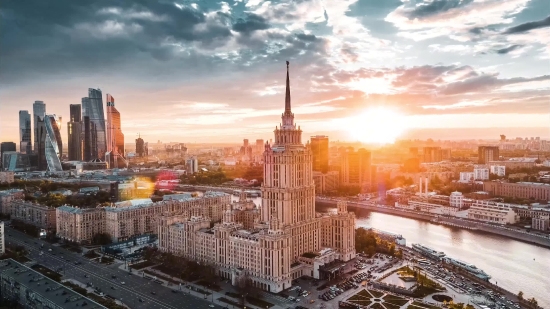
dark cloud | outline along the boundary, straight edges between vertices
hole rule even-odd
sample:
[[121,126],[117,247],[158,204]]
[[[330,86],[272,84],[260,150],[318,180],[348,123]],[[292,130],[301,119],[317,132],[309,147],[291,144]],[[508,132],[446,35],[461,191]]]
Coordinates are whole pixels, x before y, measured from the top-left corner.
[[550,16],[542,20],[524,23],[510,28],[503,32],[506,34],[513,34],[522,33],[535,29],[546,27],[550,27]]
[[463,7],[474,1],[472,0],[433,0],[431,1],[424,1],[421,3],[416,4],[414,8],[408,11],[407,16],[411,19],[419,18],[420,19],[431,16],[454,9]]
[[506,54],[523,46],[521,45],[519,45],[515,44],[517,45],[512,45],[508,47],[496,50],[496,53],[499,54]]
[[233,30],[238,32],[245,33],[250,33],[254,31],[261,30],[269,29],[271,27],[263,17],[253,14],[249,14],[245,19],[239,18],[233,26]]

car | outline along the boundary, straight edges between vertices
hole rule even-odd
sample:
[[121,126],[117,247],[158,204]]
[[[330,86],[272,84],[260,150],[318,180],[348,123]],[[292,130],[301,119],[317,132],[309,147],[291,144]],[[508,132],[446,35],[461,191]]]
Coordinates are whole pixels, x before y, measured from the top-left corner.
[[50,248],[47,250],[50,252],[53,250]]
[[171,290],[172,293],[178,293],[177,290]]
[[112,279],[116,279],[118,277],[116,275],[112,275],[111,277]]
[[140,302],[144,302],[145,301],[141,298],[138,298],[139,303]]
[[125,285],[125,282],[123,281],[119,283],[122,285]]
[[113,286],[111,286],[112,291],[113,290],[115,290],[117,289]]
[[89,275],[85,274],[84,276],[85,278],[89,278]]
[[156,292],[152,291],[151,292],[152,295],[156,295]]
[[214,308],[216,307],[212,304],[210,304],[209,306],[210,308]]

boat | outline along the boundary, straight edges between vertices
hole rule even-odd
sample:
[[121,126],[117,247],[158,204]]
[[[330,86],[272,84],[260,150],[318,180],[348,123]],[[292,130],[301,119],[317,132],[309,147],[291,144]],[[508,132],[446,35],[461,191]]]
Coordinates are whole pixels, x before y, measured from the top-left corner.
[[412,244],[412,248],[423,255],[435,260],[440,261],[445,257],[445,253],[441,251],[437,251],[421,244]]
[[474,265],[460,260],[449,257],[445,257],[443,262],[448,263],[454,265],[463,269],[467,271],[481,279],[488,281],[492,277],[486,273],[482,270],[478,268]]

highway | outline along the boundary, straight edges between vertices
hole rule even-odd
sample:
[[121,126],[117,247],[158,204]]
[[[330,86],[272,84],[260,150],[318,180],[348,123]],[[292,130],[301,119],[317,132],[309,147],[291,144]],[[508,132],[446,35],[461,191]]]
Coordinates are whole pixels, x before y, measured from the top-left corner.
[[[105,294],[113,297],[130,308],[147,308],[164,309],[193,308],[223,308],[227,305],[214,304],[212,307],[212,295],[205,300],[189,294],[186,288],[182,286],[182,291],[176,291],[179,287],[173,289],[144,278],[135,272],[131,274],[118,268],[120,264],[105,265],[88,259],[78,254],[32,237],[6,226],[5,239],[6,244],[16,244],[24,246],[29,253],[28,258],[42,265],[60,273],[64,279],[72,279],[85,284],[91,284]],[[41,250],[43,254],[39,255]]]

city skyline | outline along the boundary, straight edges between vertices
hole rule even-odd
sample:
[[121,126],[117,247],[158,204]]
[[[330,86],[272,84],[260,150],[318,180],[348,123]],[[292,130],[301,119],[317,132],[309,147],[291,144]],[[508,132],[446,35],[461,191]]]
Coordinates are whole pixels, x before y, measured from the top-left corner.
[[[156,3],[138,4],[122,1],[116,6],[100,2],[94,4],[61,2],[49,6],[35,5],[43,18],[16,3],[8,3],[0,10],[9,31],[1,38],[4,51],[1,101],[11,103],[1,105],[0,141],[18,141],[17,111],[31,109],[32,102],[39,100],[47,104],[49,113],[69,115],[69,105],[79,103],[85,88],[100,88],[117,96],[117,108],[123,115],[122,128],[131,141],[141,132],[146,141],[185,142],[238,142],[243,138],[268,138],[273,131],[272,122],[280,113],[278,108],[284,89],[281,66],[288,59],[293,65],[294,110],[303,116],[302,125],[306,135],[327,134],[334,140],[389,142],[396,138],[498,138],[498,134],[524,137],[531,136],[550,137],[548,100],[550,96],[548,68],[550,19],[542,0],[488,1],[407,2],[358,0],[321,3],[316,1],[288,2],[248,1],[244,2]],[[46,44],[32,32],[39,28],[51,38]],[[33,53],[16,53],[21,49],[33,49]],[[67,141],[67,132],[63,129],[62,140]]]

